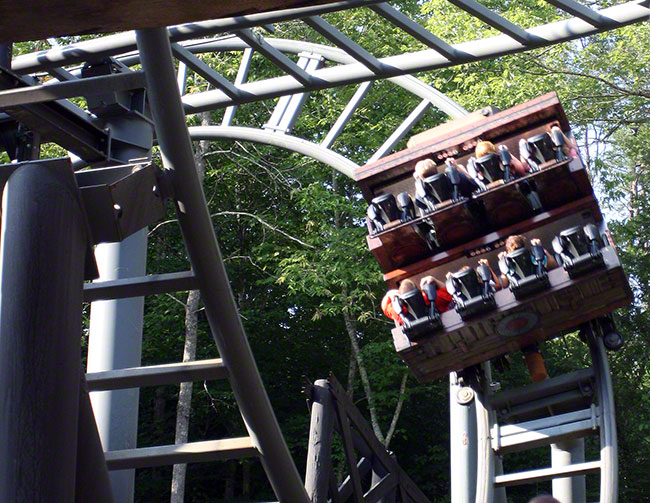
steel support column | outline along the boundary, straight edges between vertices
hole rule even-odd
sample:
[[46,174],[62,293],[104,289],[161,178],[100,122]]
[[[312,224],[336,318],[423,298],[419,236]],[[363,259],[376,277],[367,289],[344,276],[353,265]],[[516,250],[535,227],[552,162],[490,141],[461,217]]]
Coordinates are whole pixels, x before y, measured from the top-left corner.
[[451,477],[451,503],[474,503],[476,494],[477,466],[477,435],[476,416],[475,393],[470,387],[459,385],[457,373],[450,373],[450,455]]
[[77,460],[75,503],[111,503],[115,501],[122,503],[127,500],[114,499],[114,491],[111,487],[111,480],[108,472],[101,441],[95,420],[87,384],[82,370],[79,398],[79,410],[78,439],[84,439],[77,443]]
[[[586,476],[582,476],[557,478],[552,480],[552,495],[563,503],[586,503]],[[551,444],[551,462],[553,468],[559,468],[573,464],[582,463],[585,461],[584,442],[583,438],[567,440],[556,444]]]
[[104,494],[101,480],[108,480],[102,451],[93,451],[91,446],[99,444],[93,434],[92,415],[85,414],[80,423],[80,362],[81,312],[87,233],[73,172],[32,163],[20,168],[11,175],[5,187],[2,210],[2,232],[0,250],[0,388],[0,402],[3,408],[0,418],[0,501],[28,503],[45,501],[67,503],[75,501],[75,483],[78,463],[86,469],[94,465],[99,472],[85,475],[98,481],[92,501],[112,501],[110,494]]
[[285,441],[265,390],[240,320],[197,171],[175,76],[170,45],[166,28],[137,30],[136,38],[147,80],[151,108],[167,176],[173,188],[177,204],[177,213],[191,263],[199,284],[209,323],[221,356],[230,372],[232,388],[243,418],[254,443],[259,450],[269,480],[279,500],[288,503],[308,503],[309,499]]
[[588,339],[591,356],[596,376],[596,382],[601,414],[600,454],[601,460],[600,472],[601,476],[600,487],[601,503],[617,503],[618,497],[618,452],[614,398],[612,380],[606,351],[601,336],[596,336],[593,332],[593,326],[590,326]]
[[[140,366],[141,362],[142,332],[144,297],[124,298],[126,299],[96,301],[91,304],[87,371],[91,373]],[[92,394],[91,399],[104,451],[136,448],[137,439],[139,388],[122,390],[97,392]],[[145,276],[146,269],[147,229],[143,229],[119,243],[99,244],[95,252],[101,281],[114,280]],[[135,470],[122,470],[109,473],[116,500],[123,503],[134,501]]]

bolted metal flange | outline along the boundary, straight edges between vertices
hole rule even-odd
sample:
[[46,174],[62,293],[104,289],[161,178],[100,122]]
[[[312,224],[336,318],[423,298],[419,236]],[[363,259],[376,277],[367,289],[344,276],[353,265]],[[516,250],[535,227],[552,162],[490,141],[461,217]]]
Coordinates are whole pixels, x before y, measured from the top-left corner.
[[471,388],[467,387],[461,387],[457,392],[456,398],[458,403],[462,405],[467,405],[471,403],[474,398],[475,394]]

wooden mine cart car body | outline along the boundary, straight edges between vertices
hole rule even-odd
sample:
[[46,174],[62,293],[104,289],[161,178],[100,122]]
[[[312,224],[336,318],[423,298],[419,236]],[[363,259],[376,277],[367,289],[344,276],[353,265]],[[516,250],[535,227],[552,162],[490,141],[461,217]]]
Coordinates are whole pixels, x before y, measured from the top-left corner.
[[[455,202],[447,200],[433,211],[404,222],[395,222],[367,237],[369,248],[379,263],[389,288],[396,288],[402,280],[410,278],[418,285],[421,278],[430,274],[444,281],[447,273],[457,271],[464,266],[476,267],[478,259],[486,259],[498,275],[498,257],[508,236],[515,234],[541,239],[543,245],[551,254],[553,239],[567,229],[590,225],[598,235],[599,248],[597,264],[584,269],[572,269],[570,274],[562,266],[548,271],[547,287],[518,299],[508,287],[494,293],[494,307],[475,316],[463,317],[456,308],[441,314],[442,327],[412,341],[399,326],[392,331],[396,351],[420,381],[427,381],[558,335],[580,324],[628,304],[633,297],[596,200],[586,171],[579,156],[559,162],[552,160],[543,164],[540,170]],[[464,166],[473,154],[477,140],[489,140],[497,146],[506,145],[513,157],[519,157],[519,139],[535,137],[556,125],[570,137],[569,126],[556,94],[551,93],[501,112],[488,112],[451,122],[420,135],[423,139],[406,149],[359,168],[355,174],[367,202],[384,194],[415,193],[413,173],[417,161],[430,158],[440,165],[450,156]],[[536,187],[543,208],[534,209],[522,194],[522,183]],[[423,237],[427,229],[433,229],[436,239],[434,246]]]

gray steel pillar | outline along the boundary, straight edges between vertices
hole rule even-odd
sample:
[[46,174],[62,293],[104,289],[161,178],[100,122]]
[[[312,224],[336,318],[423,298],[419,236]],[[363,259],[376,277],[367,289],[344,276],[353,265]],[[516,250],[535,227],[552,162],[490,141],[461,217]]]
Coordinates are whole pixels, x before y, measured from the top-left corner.
[[602,337],[594,334],[593,321],[589,327],[587,340],[589,345],[593,366],[596,376],[596,386],[601,415],[600,434],[600,502],[605,503],[616,503],[618,499],[618,454],[615,408],[612,381],[607,356]]
[[[0,248],[0,402],[2,406],[0,417],[0,501],[28,503],[45,501],[67,503],[75,501],[75,483],[78,461],[93,451],[84,450],[78,459],[78,444],[92,445],[94,438],[78,438],[79,431],[92,436],[91,425],[79,421],[81,312],[87,233],[73,172],[32,163],[21,167],[12,174],[5,187],[2,210],[2,234]],[[110,501],[110,496],[99,495],[92,501]],[[97,470],[106,470],[105,463],[96,463]],[[93,454],[103,462],[102,452]],[[101,493],[102,487],[99,483],[95,490]],[[95,477],[99,480],[104,476],[100,473]]]
[[[97,372],[141,365],[142,330],[144,297],[93,302],[91,306],[87,372]],[[122,390],[95,392],[90,396],[104,451],[136,448],[137,439],[139,388]],[[143,276],[146,270],[147,229],[143,229],[119,243],[99,244],[95,252],[101,281]],[[117,501],[121,503],[133,502],[135,470],[110,471],[111,484]]]
[[[552,480],[552,492],[554,497],[563,503],[586,503],[586,476],[582,476],[558,478]],[[551,444],[551,462],[553,468],[558,468],[578,463],[582,463],[585,459],[584,444],[584,438],[566,440],[560,443]]]
[[327,379],[323,379],[315,381],[312,393],[312,402],[310,428],[305,477],[305,488],[310,499],[311,503],[327,503],[330,474],[333,469],[331,459],[331,452],[333,431],[336,415]]
[[233,392],[252,440],[261,453],[261,460],[271,485],[279,501],[289,503],[308,503],[309,499],[285,441],[262,382],[239,316],[196,168],[193,152],[177,85],[168,35],[166,28],[136,30],[136,39],[146,77],[151,108],[167,177],[174,192],[178,217],[191,263],[199,285],[211,330],[221,356],[229,371]]
[[111,503],[115,501],[100,439],[91,404],[84,373],[81,371],[81,379],[79,399],[79,412],[78,439],[86,439],[77,443],[77,459],[76,480],[75,503]]
[[456,372],[451,372],[450,377],[450,454],[451,476],[451,503],[474,503],[476,495],[477,467],[477,436],[475,394],[471,387],[459,385]]
[[[494,503],[507,503],[506,487],[500,487],[494,489]],[[504,474],[503,465],[503,460],[501,456],[495,455],[495,474],[496,476]]]

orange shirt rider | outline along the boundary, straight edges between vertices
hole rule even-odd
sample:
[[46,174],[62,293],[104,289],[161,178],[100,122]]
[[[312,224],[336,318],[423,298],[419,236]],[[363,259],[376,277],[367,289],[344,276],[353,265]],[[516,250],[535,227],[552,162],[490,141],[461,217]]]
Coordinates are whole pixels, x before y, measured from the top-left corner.
[[[399,290],[392,289],[388,291],[382,300],[381,305],[383,313],[388,317],[401,325],[403,324],[402,319],[393,307],[393,298],[418,288],[413,281],[407,279],[401,282]],[[448,292],[443,282],[431,276],[425,276],[420,283],[421,288],[430,283],[434,283],[436,287],[436,298],[434,302],[440,313],[449,310],[452,301],[452,297]],[[427,306],[430,306],[430,301],[424,291],[422,291],[423,298]]]

